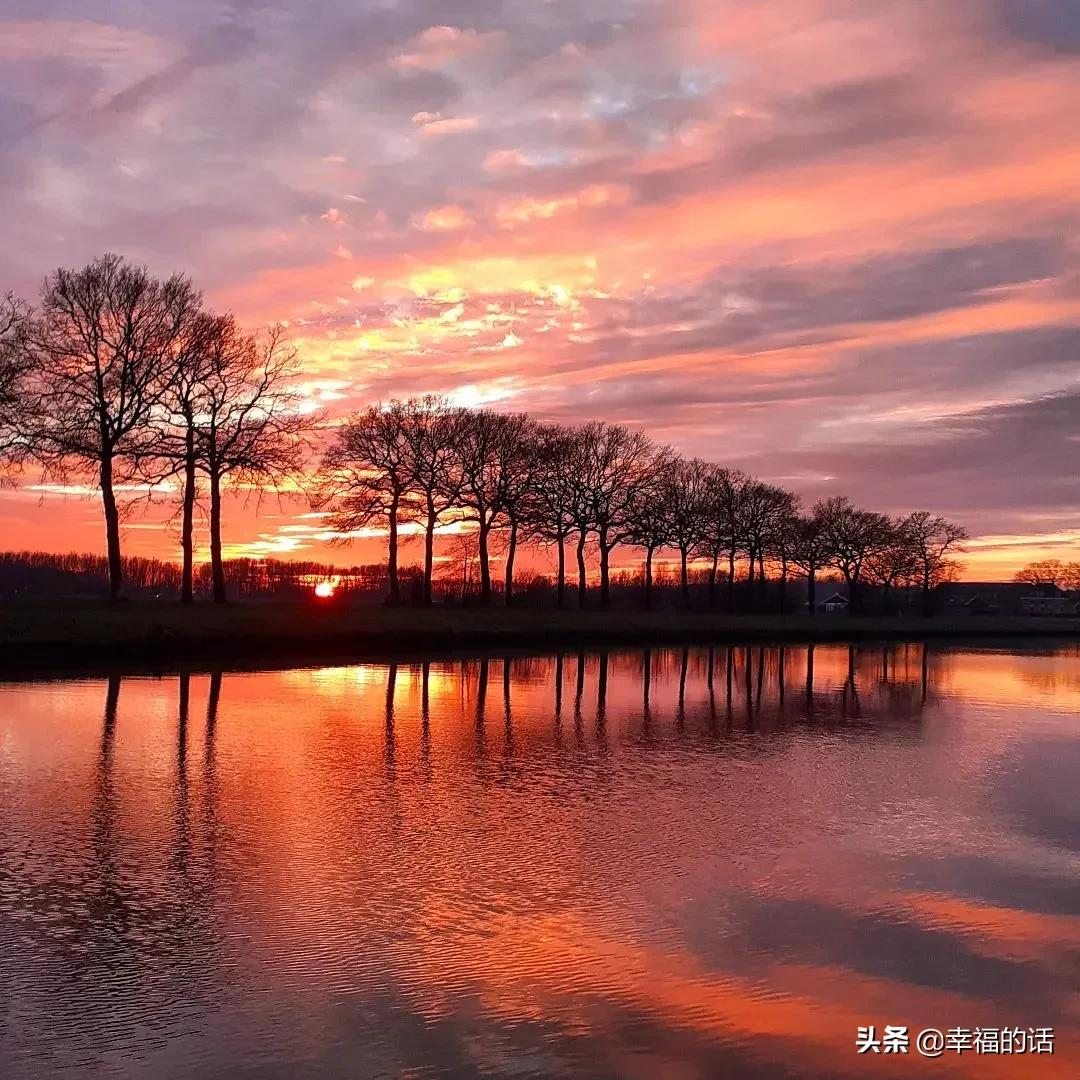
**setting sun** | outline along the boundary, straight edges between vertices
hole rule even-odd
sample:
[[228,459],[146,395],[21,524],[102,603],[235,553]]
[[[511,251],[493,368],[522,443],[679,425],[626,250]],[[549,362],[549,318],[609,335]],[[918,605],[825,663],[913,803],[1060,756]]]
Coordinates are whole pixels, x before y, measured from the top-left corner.
[[316,597],[322,599],[328,599],[334,596],[336,588],[333,582],[327,581],[323,581],[316,585],[314,591]]

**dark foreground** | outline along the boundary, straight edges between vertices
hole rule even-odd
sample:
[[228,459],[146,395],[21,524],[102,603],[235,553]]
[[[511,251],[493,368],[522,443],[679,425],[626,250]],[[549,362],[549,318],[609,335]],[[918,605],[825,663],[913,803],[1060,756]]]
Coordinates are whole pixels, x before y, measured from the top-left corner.
[[[1073,645],[1005,649],[989,641],[978,647],[883,643],[659,649],[161,677],[108,677],[0,683],[0,1076],[32,1080],[426,1077],[801,1080],[924,1076],[1066,1080],[1080,1075],[1076,996],[1080,941],[1080,649]],[[859,1027],[908,1029],[908,1054],[859,1056]],[[928,1061],[916,1053],[914,1035],[927,1028],[967,1033],[967,1047]],[[974,1030],[1009,1033],[1009,1052],[975,1050]],[[1053,1055],[1030,1050],[1030,1029],[1054,1028]]]
[[247,601],[217,607],[205,603],[186,608],[174,602],[136,601],[118,604],[92,601],[68,601],[39,606],[26,603],[0,605],[0,669],[63,667],[74,663],[129,662],[163,663],[192,661],[224,663],[302,661],[325,658],[371,658],[423,652],[442,654],[484,650],[531,650],[720,642],[849,641],[1052,637],[1080,638],[1080,619],[1023,617],[860,618],[843,615],[791,616],[652,613],[637,611],[580,611],[437,608],[427,610],[313,601]]

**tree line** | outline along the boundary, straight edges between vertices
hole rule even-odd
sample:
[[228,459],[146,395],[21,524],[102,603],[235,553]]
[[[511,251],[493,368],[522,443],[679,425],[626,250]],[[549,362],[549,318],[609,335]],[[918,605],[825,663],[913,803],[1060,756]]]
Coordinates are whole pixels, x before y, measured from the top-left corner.
[[677,556],[681,602],[689,608],[691,575],[706,576],[708,603],[733,609],[737,576],[752,595],[763,596],[770,575],[779,580],[782,604],[791,578],[805,577],[808,611],[815,611],[817,581],[824,572],[843,576],[852,610],[861,611],[863,587],[920,589],[927,612],[933,587],[957,572],[953,557],[968,536],[963,528],[925,510],[894,518],[856,506],[844,496],[825,499],[804,510],[795,494],[741,472],[658,445],[642,431],[599,421],[574,426],[545,423],[527,415],[461,407],[434,395],[373,405],[333,427],[314,472],[307,473],[319,423],[295,389],[301,361],[279,326],[256,335],[242,330],[232,315],[209,312],[191,280],[179,274],[162,281],[115,255],[106,255],[77,270],[59,269],[45,279],[36,309],[10,294],[0,302],[0,457],[11,470],[36,462],[52,478],[92,478],[102,500],[110,594],[121,596],[125,574],[120,525],[133,487],[149,499],[165,491],[177,501],[181,549],[180,597],[189,604],[195,593],[194,519],[201,505],[209,520],[211,593],[224,603],[227,583],[222,537],[223,487],[259,493],[289,489],[306,497],[344,541],[376,526],[387,533],[387,592],[391,604],[402,600],[401,526],[418,524],[423,540],[421,600],[433,603],[436,535],[451,527],[476,546],[466,557],[477,566],[479,602],[495,602],[494,557],[503,553],[503,602],[513,601],[517,560],[524,545],[554,548],[556,603],[566,605],[576,571],[576,604],[588,603],[591,561],[598,562],[599,604],[611,604],[612,558],[619,547],[642,551],[645,604],[652,606],[657,556],[666,551]]
[[589,555],[596,554],[600,606],[610,604],[612,555],[619,546],[642,550],[645,605],[652,605],[655,557],[664,550],[677,554],[682,602],[689,608],[691,567],[704,567],[710,605],[716,605],[722,587],[731,610],[737,576],[741,574],[752,592],[762,593],[771,573],[779,579],[782,604],[790,577],[805,576],[808,611],[815,611],[817,579],[825,572],[837,572],[845,581],[852,610],[859,612],[864,584],[884,590],[918,587],[928,612],[932,588],[956,574],[955,554],[968,536],[962,527],[924,510],[896,518],[860,508],[844,497],[825,498],[804,511],[796,495],[734,469],[680,454],[651,440],[644,432],[600,421],[573,426],[544,423],[525,415],[461,407],[431,395],[373,406],[348,418],[335,430],[316,475],[312,501],[326,513],[328,527],[345,540],[375,526],[388,536],[389,601],[401,602],[399,554],[401,524],[418,523],[423,534],[423,601],[433,600],[434,540],[439,529],[455,523],[475,535],[480,603],[493,602],[492,543],[498,537],[505,551],[504,600],[513,599],[515,559],[523,543],[553,547],[556,555],[555,600],[563,607],[569,590],[568,553],[575,560],[577,604],[584,607],[589,592]]
[[204,503],[209,521],[211,586],[215,602],[226,600],[222,528],[223,486],[227,483],[257,492],[288,485],[301,475],[316,421],[303,411],[294,382],[301,362],[279,326],[257,335],[242,331],[232,315],[209,312],[191,280],[179,274],[164,281],[114,255],[105,255],[79,270],[59,269],[44,280],[37,309],[10,294],[0,300],[0,455],[9,470],[34,462],[52,479],[93,478],[102,500],[111,596],[118,599],[125,583],[120,530],[125,488],[151,495],[178,489],[182,560],[180,599],[189,604],[195,595],[194,525],[197,506]]
[[1053,587],[1067,593],[1080,593],[1080,561],[1065,562],[1055,559],[1049,559],[1030,563],[1017,572],[1014,578],[1015,582],[1036,586]]

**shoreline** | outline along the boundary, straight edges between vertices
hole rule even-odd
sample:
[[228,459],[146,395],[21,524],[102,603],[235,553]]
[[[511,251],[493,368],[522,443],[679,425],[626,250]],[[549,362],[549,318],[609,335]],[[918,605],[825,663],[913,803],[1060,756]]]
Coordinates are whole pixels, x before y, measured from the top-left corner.
[[470,653],[540,652],[653,646],[952,640],[980,641],[1058,639],[1080,641],[1080,619],[1024,616],[902,617],[832,615],[731,615],[712,613],[440,608],[424,609],[291,601],[238,601],[222,607],[154,601],[113,604],[89,600],[64,602],[45,607],[9,603],[0,608],[0,674],[8,679],[22,671],[32,674],[129,666],[158,668],[193,664],[237,668],[348,661],[455,656]]

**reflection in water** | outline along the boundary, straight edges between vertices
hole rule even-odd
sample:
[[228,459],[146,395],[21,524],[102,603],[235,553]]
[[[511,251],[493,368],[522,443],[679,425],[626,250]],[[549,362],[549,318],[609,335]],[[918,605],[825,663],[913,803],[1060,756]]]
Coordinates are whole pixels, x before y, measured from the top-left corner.
[[[856,1026],[1056,1026],[1059,1045],[1053,1059],[944,1057],[934,1065],[952,1076],[1075,1076],[1080,1057],[1071,1033],[1080,938],[1080,820],[1071,797],[1080,756],[1080,656],[1075,648],[1026,653],[931,651],[909,646],[725,647],[235,674],[0,686],[0,1008],[0,1075],[304,1075],[859,1076],[867,1066],[853,1051]],[[501,678],[502,745],[489,753],[487,698],[494,663]],[[562,731],[563,699],[572,679],[574,733]],[[906,1076],[908,1062],[876,1061],[874,1070]]]

